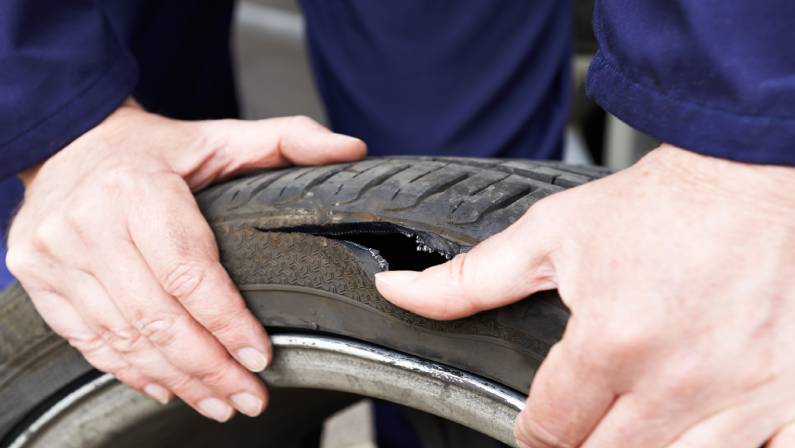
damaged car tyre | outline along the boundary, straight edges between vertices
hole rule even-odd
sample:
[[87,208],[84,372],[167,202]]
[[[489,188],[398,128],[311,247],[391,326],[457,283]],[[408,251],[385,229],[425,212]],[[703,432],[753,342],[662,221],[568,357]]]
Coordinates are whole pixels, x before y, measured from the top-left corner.
[[[605,170],[551,162],[423,157],[371,158],[360,162],[262,172],[216,185],[198,194],[197,199],[218,240],[222,262],[242,292],[250,308],[272,334],[295,332],[345,338],[452,368],[524,394],[547,351],[561,337],[569,314],[554,292],[542,293],[512,305],[455,321],[441,322],[425,319],[391,305],[376,292],[372,274],[387,269],[421,269],[444,261],[508,226],[542,197],[608,174]],[[77,352],[47,328],[20,287],[14,284],[0,296],[0,440],[7,445],[32,428],[32,423],[70,393],[98,376]],[[312,401],[307,393],[283,400],[295,408],[313,401],[320,417],[352,400],[328,394]],[[277,393],[267,414],[283,412]]]

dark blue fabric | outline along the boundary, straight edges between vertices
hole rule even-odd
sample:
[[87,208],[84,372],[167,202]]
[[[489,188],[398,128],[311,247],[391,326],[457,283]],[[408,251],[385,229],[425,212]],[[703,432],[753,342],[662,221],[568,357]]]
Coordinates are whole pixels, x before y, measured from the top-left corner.
[[233,117],[237,114],[229,48],[229,31],[233,2],[209,0],[184,0],[164,2],[149,0],[102,1],[68,0],[7,0],[0,3],[0,148],[0,179],[10,176],[45,159],[97,124],[131,94],[148,109],[168,116],[187,119]]
[[238,109],[230,50],[230,31],[234,2],[214,0],[171,0],[165,1],[143,0],[100,0],[99,4],[125,48],[133,55],[139,68],[139,78],[132,95],[149,111],[179,119],[209,119],[238,117]]
[[601,47],[588,73],[588,93],[606,109],[631,125],[662,140],[697,152],[744,162],[795,165],[795,2],[789,0],[733,1],[717,0],[598,0],[593,24]]
[[0,264],[0,291],[6,285],[10,283],[13,279],[12,275],[9,273],[5,265],[4,259],[6,251],[6,237],[11,216],[22,196],[23,188],[20,181],[13,177],[4,180],[0,180],[0,256],[3,260]]
[[560,158],[563,128],[568,117],[571,16],[569,1],[557,0],[516,1],[512,0],[406,0],[386,2],[367,0],[303,0],[313,70],[334,130],[364,138],[373,154],[437,154],[496,157]]
[[7,0],[0,3],[0,179],[10,176],[46,158],[83,133],[110,113],[131,91],[137,80],[137,68],[134,60],[121,44],[104,18],[90,1],[44,0]]

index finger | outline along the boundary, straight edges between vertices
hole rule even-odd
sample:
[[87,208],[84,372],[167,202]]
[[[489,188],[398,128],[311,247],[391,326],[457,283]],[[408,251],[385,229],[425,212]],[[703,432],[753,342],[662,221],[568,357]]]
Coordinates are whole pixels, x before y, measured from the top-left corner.
[[213,235],[186,184],[178,176],[165,182],[151,195],[145,194],[146,207],[137,209],[143,212],[129,218],[129,232],[134,243],[165,291],[180,302],[190,315],[213,335],[233,357],[251,371],[258,372],[266,368],[271,358],[271,346],[264,328],[246,307],[239,291],[220,263],[217,246]]

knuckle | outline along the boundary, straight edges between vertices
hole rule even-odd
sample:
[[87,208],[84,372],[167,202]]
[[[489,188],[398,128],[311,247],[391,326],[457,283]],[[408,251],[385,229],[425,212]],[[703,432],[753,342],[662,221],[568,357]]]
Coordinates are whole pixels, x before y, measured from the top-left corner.
[[182,299],[191,295],[201,286],[205,278],[205,271],[198,263],[192,262],[181,262],[168,272],[162,277],[161,282],[165,291],[170,295],[179,299]]
[[97,335],[81,335],[68,337],[67,340],[70,345],[82,353],[87,356],[92,356],[102,351],[105,345],[105,341]]
[[123,328],[109,328],[105,329],[100,333],[100,337],[113,349],[121,353],[129,353],[137,349],[141,340],[141,334],[133,328],[129,327]]
[[635,360],[641,357],[651,349],[655,339],[655,334],[651,327],[644,325],[639,322],[629,322],[625,320],[619,320],[618,325],[611,325],[603,329],[602,343],[597,345],[602,351],[602,355],[606,358],[612,360]]
[[10,248],[6,254],[6,265],[10,272],[19,278],[24,278],[31,274],[35,269],[38,263],[38,258],[33,250],[16,246],[15,246]]
[[97,216],[96,209],[84,203],[70,206],[64,213],[63,220],[64,224],[69,228],[82,234],[83,233],[89,230]]
[[48,220],[37,226],[33,231],[30,237],[30,242],[34,249],[42,252],[46,252],[57,245],[59,241],[63,239],[58,237],[61,233],[61,228],[54,225],[52,220]]
[[[209,368],[197,371],[194,373],[194,377],[210,387],[217,388],[227,383],[228,379],[233,376],[232,373],[233,372],[232,367],[218,368],[216,364],[212,366],[206,366]],[[222,363],[226,365],[226,362]]]
[[478,310],[478,296],[471,293],[478,288],[473,288],[471,284],[474,278],[473,265],[472,260],[468,253],[462,253],[457,255],[446,264],[450,287],[454,292],[454,297],[466,303],[466,308],[470,311],[474,311]]
[[178,393],[183,395],[195,385],[194,379],[187,375],[178,374],[180,375],[173,375],[166,377],[162,378],[159,380],[165,387]]
[[130,170],[126,168],[116,166],[106,172],[102,177],[98,184],[105,192],[113,195],[123,193],[131,192],[136,190],[136,175]]
[[453,284],[458,285],[463,288],[464,287],[468,277],[469,265],[469,258],[467,253],[462,253],[455,256],[447,265],[449,277]]
[[134,325],[140,334],[157,346],[164,347],[172,345],[178,336],[179,317],[163,314],[141,319]]
[[235,333],[243,327],[250,319],[248,312],[244,305],[241,301],[235,300],[225,309],[223,313],[211,313],[208,317],[204,318],[202,324],[209,332],[215,335],[225,335]]
[[[204,327],[211,333],[215,335],[223,334],[227,334],[235,330],[237,327],[233,318],[226,314],[216,315],[209,318],[204,323]],[[229,313],[232,315],[236,315],[236,313]]]

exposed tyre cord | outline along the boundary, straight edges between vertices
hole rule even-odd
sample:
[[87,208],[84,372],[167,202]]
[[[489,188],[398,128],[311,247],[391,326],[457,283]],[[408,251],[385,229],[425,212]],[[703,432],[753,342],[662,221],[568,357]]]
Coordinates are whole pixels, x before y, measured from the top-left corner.
[[[358,339],[444,363],[491,379],[525,393],[536,367],[563,332],[568,315],[555,293],[543,293],[513,305],[456,321],[438,322],[422,318],[387,303],[374,289],[372,274],[387,267],[419,269],[445,260],[508,226],[540,198],[607,174],[603,169],[530,161],[416,157],[372,158],[356,163],[268,171],[216,185],[196,197],[218,240],[222,261],[254,312],[271,332],[287,329],[310,330]],[[18,284],[10,286],[0,297],[0,438],[7,435],[20,420],[52,396],[78,382],[93,370],[80,355],[47,328]]]

